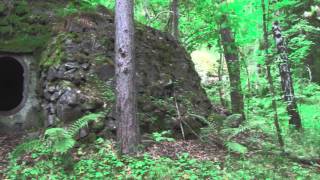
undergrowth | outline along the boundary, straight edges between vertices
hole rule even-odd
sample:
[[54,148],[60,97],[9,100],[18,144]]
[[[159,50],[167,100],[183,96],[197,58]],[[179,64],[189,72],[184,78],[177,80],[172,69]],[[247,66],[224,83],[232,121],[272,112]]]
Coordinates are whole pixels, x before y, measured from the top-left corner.
[[215,179],[219,180],[228,179],[282,179],[285,177],[289,177],[293,179],[319,179],[320,177],[313,169],[306,168],[296,163],[292,163],[284,158],[278,157],[257,155],[248,157],[244,156],[239,157],[229,154],[224,162],[202,161],[190,158],[189,154],[181,152],[175,159],[165,157],[153,158],[149,154],[145,153],[137,157],[118,156],[114,144],[110,141],[99,138],[92,144],[84,144],[79,147],[74,149],[69,157],[56,155],[46,159],[41,153],[32,154],[27,160],[11,163],[6,172],[6,178],[11,179],[195,179]]
[[[167,157],[153,157],[146,152],[136,157],[119,156],[114,142],[99,138],[92,144],[81,143],[76,146],[77,142],[73,139],[78,131],[90,121],[96,118],[102,114],[91,114],[80,119],[73,125],[67,129],[56,128],[47,130],[43,139],[27,142],[19,146],[11,154],[11,162],[4,174],[7,179],[249,179],[320,179],[318,165],[307,165],[294,161],[283,154],[279,153],[281,149],[278,144],[272,119],[271,97],[263,98],[258,97],[251,97],[248,105],[248,120],[237,128],[227,127],[225,119],[222,124],[217,123],[214,118],[208,119],[195,114],[189,114],[209,125],[199,135],[202,143],[212,143],[212,138],[221,139],[223,144],[226,148],[226,155],[224,160],[214,161],[192,159],[187,153],[180,152],[175,159]],[[289,127],[285,106],[279,97],[277,101],[279,107],[278,112],[285,144],[285,151],[301,159],[307,159],[317,158],[320,151],[319,130],[318,119],[320,115],[318,111],[320,96],[320,88],[314,84],[310,84],[304,88],[296,87],[298,96],[299,109],[301,113],[304,127],[303,132],[298,132]],[[176,141],[168,136],[170,131],[152,133],[152,138],[156,144],[165,141]],[[28,147],[38,147],[33,149]]]

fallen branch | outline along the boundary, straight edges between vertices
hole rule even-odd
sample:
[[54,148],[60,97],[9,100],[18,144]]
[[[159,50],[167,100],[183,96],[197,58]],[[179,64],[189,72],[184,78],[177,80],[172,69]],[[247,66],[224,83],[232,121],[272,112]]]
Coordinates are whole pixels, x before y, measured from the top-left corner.
[[176,110],[178,115],[178,119],[179,123],[183,138],[185,141],[185,136],[184,129],[182,124],[182,120],[180,111],[179,106],[177,102],[175,92],[172,94],[174,94],[174,98]]

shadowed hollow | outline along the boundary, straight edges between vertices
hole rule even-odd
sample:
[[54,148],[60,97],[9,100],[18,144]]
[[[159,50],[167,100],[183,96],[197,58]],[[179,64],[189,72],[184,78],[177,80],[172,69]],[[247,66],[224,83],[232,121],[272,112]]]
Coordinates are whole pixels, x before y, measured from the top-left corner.
[[0,111],[9,111],[14,109],[20,104],[23,99],[23,92],[24,76],[23,78],[24,71],[22,65],[15,59],[11,57],[1,57],[0,60]]

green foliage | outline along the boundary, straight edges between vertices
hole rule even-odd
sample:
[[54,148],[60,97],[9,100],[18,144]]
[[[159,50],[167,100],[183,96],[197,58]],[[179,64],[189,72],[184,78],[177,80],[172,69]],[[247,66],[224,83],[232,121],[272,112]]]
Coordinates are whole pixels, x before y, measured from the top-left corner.
[[266,123],[259,121],[255,120],[257,121],[253,121],[246,123],[241,124],[240,126],[236,128],[232,128],[226,127],[221,131],[222,135],[224,135],[228,141],[235,137],[242,133],[243,133],[247,131],[260,129],[258,128],[262,127]]
[[[101,92],[101,98],[103,98],[104,102],[107,102],[108,104],[108,106],[111,106],[115,101],[115,93],[112,86],[111,85],[107,85],[107,83],[106,83],[100,79],[95,75],[91,76],[90,77],[90,82],[92,82],[98,90],[98,92]],[[110,108],[112,108],[111,107],[107,107]]]
[[59,65],[62,61],[63,56],[64,58],[64,53],[62,49],[63,48],[63,44],[66,39],[70,37],[70,34],[60,33],[57,37],[53,38],[51,42],[49,44],[46,50],[43,52],[42,57],[40,62],[40,66],[44,68],[49,68],[50,66]]
[[[289,39],[289,41],[288,45],[291,51],[289,58],[293,61],[297,62],[298,63],[303,62],[308,56],[312,49],[315,45],[315,43],[310,37],[311,35],[311,37],[317,34],[320,34],[320,32],[318,28],[311,25],[308,21],[304,20],[300,20],[299,23],[296,24],[286,31],[287,35],[293,37]],[[301,31],[303,31],[306,33],[301,33]]]
[[65,17],[72,14],[79,12],[92,12],[96,10],[96,6],[100,3],[93,3],[97,1],[98,0],[72,0],[63,8],[61,8],[57,9],[57,15],[63,17]]
[[171,131],[169,129],[168,131],[156,132],[152,133],[152,139],[156,142],[165,142],[163,141],[172,142],[176,140],[173,138],[167,137],[165,136],[169,136],[171,135]]
[[92,113],[87,115],[86,115],[79,119],[71,125],[68,129],[58,128],[50,128],[45,131],[44,137],[40,139],[36,139],[23,143],[16,147],[14,151],[11,154],[11,160],[15,161],[23,155],[27,154],[32,152],[39,155],[52,155],[53,153],[64,154],[73,148],[76,142],[74,138],[77,134],[81,128],[88,126],[88,123],[104,116],[104,113]]
[[106,113],[91,113],[82,117],[76,121],[70,126],[66,132],[70,137],[72,137],[76,136],[80,129],[81,129],[87,126],[89,122],[98,120],[99,118],[103,118],[105,114]]
[[224,165],[227,167],[224,174],[225,178],[234,179],[294,179],[309,179],[316,180],[320,176],[313,171],[309,169],[303,168],[303,165],[291,162],[286,159],[279,156],[278,157],[274,156],[268,156],[258,155],[256,156],[244,157],[240,159],[232,157],[227,157]]
[[[29,36],[23,35],[16,36],[14,39],[10,40],[5,40],[0,42],[0,51],[4,51],[4,52],[8,51],[16,53],[29,53],[42,46],[47,43],[50,37],[49,33],[44,35],[40,35],[36,37]],[[3,33],[3,29],[0,29],[0,31],[2,31]]]
[[170,0],[152,0],[146,1],[140,0],[136,0],[135,3],[135,19],[142,23],[157,29],[165,31],[167,28],[167,23],[171,14],[170,13]]
[[61,153],[65,153],[69,150],[74,146],[76,142],[69,133],[66,133],[66,130],[62,128],[51,128],[47,130],[46,131],[44,135],[46,140],[45,139],[46,146],[50,148],[54,152]]
[[42,140],[36,139],[35,140],[31,140],[23,143],[19,145],[11,152],[10,156],[11,156],[10,158],[14,160],[18,158],[22,155],[26,153],[26,152],[30,152],[42,146],[43,145],[41,141]]
[[115,1],[105,0],[83,0],[83,2],[85,2],[94,6],[101,5],[102,5],[110,9],[113,9],[115,6]]
[[3,13],[5,11],[6,7],[4,3],[2,1],[0,4],[0,13]]
[[5,3],[1,1],[0,8],[0,12],[1,16],[0,23],[0,51],[4,52],[21,53],[30,53],[36,50],[42,49],[47,42],[50,38],[51,34],[51,30],[47,24],[40,23],[48,20],[48,17],[39,15],[39,14],[31,12],[32,8],[30,8],[27,1],[18,0],[20,1],[11,2],[15,5],[13,7],[9,7],[11,3]]
[[177,160],[163,157],[158,159],[152,158],[150,155],[146,154],[140,157],[129,157],[125,156],[121,157],[117,155],[113,143],[104,140],[100,138],[94,144],[83,146],[77,149],[74,155],[82,158],[70,166],[74,168],[66,169],[66,163],[61,156],[53,156],[52,158],[43,160],[37,159],[34,164],[19,164],[17,163],[11,164],[5,176],[11,179],[20,178],[28,179],[37,178],[44,179],[48,178],[63,179],[106,179],[160,179],[158,178],[172,179],[176,178],[181,179],[200,179],[213,178],[219,174],[219,167],[215,164],[209,161],[205,161],[203,162],[190,158],[188,154],[181,154]]
[[[144,154],[138,157],[118,156],[113,143],[109,141],[99,138],[93,144],[83,145],[75,150],[73,156],[79,157],[79,161],[73,161],[72,164],[62,161],[68,156],[57,156],[47,159],[40,159],[36,156],[33,160],[33,163],[11,164],[5,174],[5,177],[9,179],[47,179],[51,178],[58,179],[196,179],[258,179],[281,179],[289,177],[295,179],[315,179],[319,178],[319,174],[298,164],[290,162],[284,158],[280,157],[264,156],[259,155],[247,157],[243,155],[241,159],[227,155],[225,162],[222,164],[209,161],[201,161],[191,158],[188,153],[183,153],[179,154],[177,159],[172,159],[164,157],[154,158],[148,154]],[[241,148],[235,147],[239,152]]]
[[[223,162],[217,162],[192,159],[188,153],[179,152],[177,159],[162,157],[152,157],[147,154],[137,157],[118,156],[113,142],[99,139],[93,144],[81,144],[75,148],[75,137],[81,128],[86,127],[88,123],[102,117],[104,113],[90,114],[79,119],[67,129],[59,128],[48,129],[42,138],[29,141],[18,146],[11,154],[11,162],[5,174],[6,179],[320,179],[315,166],[306,167],[281,156],[272,154],[280,150],[273,121],[274,115],[278,115],[285,145],[285,151],[303,159],[318,159],[320,152],[320,121],[320,86],[309,82],[305,66],[311,63],[311,76],[319,76],[316,64],[319,60],[319,19],[317,7],[319,1],[286,0],[278,1],[265,0],[267,11],[267,29],[270,35],[272,21],[280,20],[288,47],[288,53],[293,74],[294,87],[297,99],[299,112],[302,118],[303,132],[293,131],[288,124],[288,117],[285,103],[283,103],[274,43],[270,38],[269,57],[272,61],[271,70],[276,94],[275,98],[268,90],[269,85],[265,77],[265,45],[262,41],[262,12],[260,0],[234,0],[230,1],[194,0],[181,0],[179,6],[179,22],[180,40],[189,51],[207,47],[216,52],[214,56],[222,55],[220,33],[221,27],[229,27],[234,35],[241,62],[241,83],[245,97],[246,121],[237,128],[231,128],[225,118],[213,115],[208,118],[199,115],[191,109],[197,105],[187,101],[183,97],[167,97],[162,98],[146,97],[150,104],[143,104],[146,111],[155,107],[166,113],[162,119],[154,114],[147,112],[139,113],[141,122],[145,122],[159,126],[177,116],[175,98],[186,111],[186,115],[197,119],[207,125],[200,134],[201,142],[214,144],[220,140],[222,144],[229,152]],[[62,34],[50,41],[50,32],[48,27],[40,24],[27,24],[26,20],[37,21],[45,17],[32,16],[27,1],[17,1],[17,7],[11,11],[12,15],[0,18],[0,32],[1,36],[0,51],[20,52],[31,52],[49,42],[49,47],[42,55],[41,67],[46,68],[63,62],[63,43],[71,34]],[[135,0],[135,18],[138,22],[163,31],[169,31],[171,0]],[[58,16],[64,17],[80,11],[93,12],[100,4],[113,10],[115,1],[107,0],[72,0],[65,7],[56,9]],[[204,86],[213,105],[220,103],[219,93],[222,89],[222,98],[229,104],[229,79],[224,77],[221,81]],[[111,106],[115,100],[114,92],[110,85],[93,77],[91,81],[101,94],[101,98]],[[171,136],[171,131],[152,132],[152,137],[155,142],[175,141]],[[105,57],[100,54],[95,63],[105,63]],[[0,1],[0,14],[6,11],[6,6]],[[278,112],[274,112],[272,106],[273,98],[278,106]],[[185,91],[185,96],[197,98],[194,94]],[[222,23],[222,18],[225,14],[228,18],[228,22]],[[251,148],[258,148],[254,152]],[[21,157],[26,158],[18,162]]]
[[243,154],[244,154],[248,152],[247,146],[246,148],[245,146],[240,144],[236,142],[226,142],[225,145],[228,149],[229,150],[236,153]]
[[[299,111],[301,115],[304,129],[303,132],[293,132],[291,127],[288,124],[288,117],[285,104],[283,104],[280,97],[277,98],[278,112],[279,117],[286,148],[286,151],[290,152],[298,156],[305,157],[316,157],[319,151],[319,141],[318,132],[320,129],[319,125],[318,120],[320,116],[318,109],[320,100],[319,91],[319,85],[306,83],[308,84],[302,84],[295,86],[295,91],[298,98]],[[251,117],[249,123],[254,120],[258,122],[251,125],[257,124],[254,129],[259,129],[270,136],[272,136],[276,139],[275,135],[275,131],[272,120],[274,113],[271,106],[271,98],[269,97],[267,98],[251,98],[250,104],[251,108],[249,110],[249,117]]]
[[119,171],[124,167],[124,163],[120,160],[120,158],[116,153],[112,143],[109,141],[104,141],[104,140],[100,138],[101,139],[97,139],[95,144],[94,145],[94,149],[95,153],[89,154],[84,150],[86,149],[81,148],[77,150],[77,154],[82,156],[81,160],[76,163],[74,167],[74,172],[73,176],[76,177],[81,177],[87,179],[94,179],[106,177],[115,178],[119,175]]
[[[203,86],[206,91],[209,98],[213,103],[217,104],[221,104],[220,99],[218,92],[219,92],[219,88],[223,89],[223,91],[228,91],[230,90],[229,83],[225,81],[221,81],[223,82],[216,82],[215,84],[205,85]],[[222,95],[222,98],[225,99],[226,103],[229,104],[230,104],[229,99],[228,93],[227,95],[226,93]]]

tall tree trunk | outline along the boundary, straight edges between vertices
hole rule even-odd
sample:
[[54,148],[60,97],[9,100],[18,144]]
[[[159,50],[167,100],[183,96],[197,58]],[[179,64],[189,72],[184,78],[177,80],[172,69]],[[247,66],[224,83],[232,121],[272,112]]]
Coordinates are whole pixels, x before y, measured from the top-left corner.
[[271,73],[271,69],[270,64],[271,64],[271,60],[269,56],[269,44],[268,35],[267,20],[267,16],[265,4],[264,0],[261,0],[261,4],[263,13],[263,33],[264,43],[266,62],[265,62],[267,69],[267,80],[269,84],[269,90],[272,96],[272,106],[274,113],[274,123],[276,130],[277,135],[278,137],[278,141],[282,150],[283,150],[284,146],[284,142],[281,134],[281,130],[279,122],[278,113],[278,108],[276,102],[276,98],[275,100],[276,95],[272,77]]
[[219,61],[218,74],[219,85],[218,88],[220,99],[221,105],[224,107],[226,107],[226,105],[225,101],[223,97],[223,82],[222,78],[223,70],[223,56],[222,47],[219,53],[220,55]]
[[247,119],[249,116],[249,110],[251,105],[250,100],[251,100],[250,96],[252,96],[251,83],[249,69],[248,64],[247,64],[245,59],[245,55],[241,53],[241,50],[239,50],[240,56],[240,61],[242,64],[242,66],[240,64],[240,70],[241,68],[243,66],[245,70],[247,77],[247,92],[244,96],[244,99],[246,99],[246,105],[247,103],[246,109]]
[[178,8],[179,4],[179,0],[172,0],[171,7],[170,20],[169,18],[168,25],[168,29],[169,31],[172,35],[177,41],[179,38],[179,10]]
[[251,83],[249,69],[248,65],[245,59],[245,55],[241,53],[240,59],[242,60],[242,63],[245,69],[247,76],[247,85],[248,91],[247,95],[250,96],[252,95]]
[[134,33],[133,10],[133,0],[116,0],[115,22],[116,26],[115,56],[116,68],[115,66],[116,80],[116,109],[118,124],[119,122],[117,133],[119,144],[120,149],[121,153],[126,154],[132,154],[136,153],[139,142],[140,141],[139,126],[136,115],[136,100],[135,75],[134,46]]
[[228,70],[230,81],[230,88],[231,88],[230,92],[232,108],[232,112],[237,114],[241,114],[242,116],[242,121],[245,121],[244,106],[243,95],[241,86],[240,73],[240,63],[238,55],[238,47],[236,46],[234,37],[228,23],[228,20],[226,15],[222,16],[222,21],[221,25],[222,27],[220,31],[223,49],[224,49],[224,53]]
[[279,56],[279,68],[281,80],[281,85],[283,93],[284,99],[287,103],[287,110],[290,117],[289,124],[294,125],[297,129],[301,129],[302,127],[301,120],[300,116],[298,112],[297,105],[294,93],[293,84],[287,52],[287,48],[284,39],[282,35],[281,29],[278,21],[275,21],[272,28],[275,41],[276,41],[276,45]]

